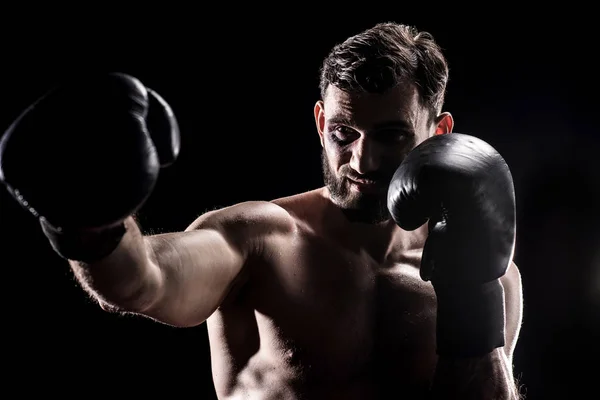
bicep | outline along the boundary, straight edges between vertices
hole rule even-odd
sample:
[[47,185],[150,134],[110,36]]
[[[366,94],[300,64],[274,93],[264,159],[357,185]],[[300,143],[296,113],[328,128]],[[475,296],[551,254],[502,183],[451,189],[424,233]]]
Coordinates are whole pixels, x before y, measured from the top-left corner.
[[160,272],[160,281],[158,293],[153,303],[143,314],[168,324],[179,326],[194,326],[203,323],[225,300],[234,286],[239,287],[247,275],[242,273],[247,264],[248,257],[260,257],[265,253],[263,248],[268,236],[287,234],[292,231],[294,226],[290,217],[284,210],[274,204],[263,202],[248,202],[210,212],[198,218],[185,232],[152,236],[149,240],[153,262]]
[[160,282],[155,301],[144,312],[147,316],[168,324],[179,326],[194,326],[202,323],[215,311],[226,296],[232,284],[244,266],[246,257],[243,250],[231,244],[224,234],[214,229],[203,229],[205,228],[181,233],[157,235],[150,238],[151,258],[160,271]]
[[505,352],[508,358],[512,363],[512,357],[517,343],[522,321],[523,313],[523,300],[521,276],[517,266],[512,261],[506,273],[501,279],[504,290],[505,297],[506,319],[505,325],[506,343],[504,347]]

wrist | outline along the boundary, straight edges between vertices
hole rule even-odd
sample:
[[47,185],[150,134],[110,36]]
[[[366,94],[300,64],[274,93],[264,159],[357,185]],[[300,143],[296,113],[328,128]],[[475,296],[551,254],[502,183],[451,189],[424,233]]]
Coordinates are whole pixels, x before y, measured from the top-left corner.
[[126,232],[125,224],[121,223],[110,227],[98,229],[64,229],[55,227],[42,217],[39,221],[43,231],[55,252],[65,259],[90,263],[101,259],[107,256],[115,250],[121,241]]
[[436,326],[437,354],[456,358],[475,357],[484,355],[505,344],[504,326],[505,322],[504,303],[504,292],[499,279],[482,284],[475,284],[461,285],[433,283],[437,298],[437,317]]

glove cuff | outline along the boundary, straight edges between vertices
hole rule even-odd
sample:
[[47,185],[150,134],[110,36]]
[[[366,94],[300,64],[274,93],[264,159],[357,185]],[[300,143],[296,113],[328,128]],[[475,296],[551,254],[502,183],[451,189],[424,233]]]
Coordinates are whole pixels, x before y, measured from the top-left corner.
[[434,284],[437,298],[437,354],[441,356],[447,356],[455,358],[464,358],[482,356],[505,344],[505,329],[504,292],[499,279],[480,285],[452,286]]
[[122,223],[113,227],[99,230],[90,231],[57,229],[48,222],[44,218],[40,218],[40,223],[43,231],[55,252],[65,259],[89,263],[97,261],[107,256],[115,250],[121,241],[126,232],[125,225]]

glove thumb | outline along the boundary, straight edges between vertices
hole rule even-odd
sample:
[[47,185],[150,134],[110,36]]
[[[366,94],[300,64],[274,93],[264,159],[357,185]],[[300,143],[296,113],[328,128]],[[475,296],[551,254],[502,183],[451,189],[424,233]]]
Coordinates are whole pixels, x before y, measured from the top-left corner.
[[435,273],[436,266],[435,263],[436,258],[435,255],[440,249],[438,248],[441,244],[446,231],[446,223],[444,220],[440,221],[435,221],[430,219],[428,224],[429,228],[429,232],[428,237],[425,241],[420,268],[420,277],[425,281],[430,281]]

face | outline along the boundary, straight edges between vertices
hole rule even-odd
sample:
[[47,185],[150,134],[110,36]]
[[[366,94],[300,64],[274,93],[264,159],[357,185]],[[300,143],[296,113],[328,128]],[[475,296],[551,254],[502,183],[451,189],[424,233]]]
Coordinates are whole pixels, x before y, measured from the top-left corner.
[[328,88],[325,98],[315,105],[315,117],[322,146],[323,177],[333,202],[345,212],[352,220],[367,223],[378,223],[386,221],[390,218],[387,208],[387,191],[392,176],[408,152],[421,142],[434,134],[450,132],[452,125],[452,120],[449,114],[432,119],[428,110],[419,104],[417,89],[412,85],[401,85],[384,94],[349,94],[333,86]]

